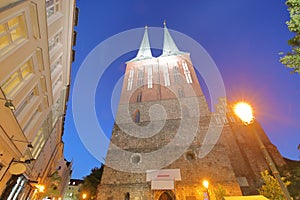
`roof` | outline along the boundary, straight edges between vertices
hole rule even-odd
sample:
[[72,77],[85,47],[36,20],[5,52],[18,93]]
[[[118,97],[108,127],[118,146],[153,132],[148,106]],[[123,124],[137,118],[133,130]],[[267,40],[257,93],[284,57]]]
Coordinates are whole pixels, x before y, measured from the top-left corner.
[[145,26],[145,30],[143,38],[137,55],[134,59],[130,60],[131,61],[143,60],[146,59],[153,58],[150,47],[149,39],[148,34],[148,30],[147,26]]

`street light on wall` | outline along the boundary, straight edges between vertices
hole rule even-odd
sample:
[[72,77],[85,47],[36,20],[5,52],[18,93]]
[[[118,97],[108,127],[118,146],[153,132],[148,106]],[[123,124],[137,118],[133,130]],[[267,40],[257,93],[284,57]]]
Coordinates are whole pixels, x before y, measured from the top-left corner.
[[210,197],[208,189],[209,187],[209,182],[206,180],[205,179],[202,183],[205,189],[204,198],[204,200],[210,200]]
[[13,105],[12,100],[4,98],[2,98],[0,97],[1,100],[5,100],[4,106],[7,107],[13,111],[15,110],[15,106]]
[[252,108],[248,103],[244,102],[240,102],[235,105],[233,109],[235,114],[240,118],[245,125],[250,127],[251,128],[258,143],[266,161],[272,173],[278,182],[286,200],[291,200],[291,198],[286,186],[283,182],[277,169],[270,155],[262,141],[258,135],[254,125],[254,118]]

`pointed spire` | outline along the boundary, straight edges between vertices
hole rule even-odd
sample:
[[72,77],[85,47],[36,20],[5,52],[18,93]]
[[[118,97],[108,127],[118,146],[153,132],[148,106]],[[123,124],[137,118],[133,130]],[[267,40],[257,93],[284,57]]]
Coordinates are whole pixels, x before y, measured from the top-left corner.
[[146,59],[153,58],[150,47],[149,39],[148,34],[148,26],[145,26],[145,30],[143,38],[138,52],[137,56],[133,59],[130,61],[141,60]]
[[181,54],[184,52],[179,51],[179,50],[176,45],[166,26],[166,20],[164,20],[164,39],[163,48],[163,52],[161,56],[165,56]]

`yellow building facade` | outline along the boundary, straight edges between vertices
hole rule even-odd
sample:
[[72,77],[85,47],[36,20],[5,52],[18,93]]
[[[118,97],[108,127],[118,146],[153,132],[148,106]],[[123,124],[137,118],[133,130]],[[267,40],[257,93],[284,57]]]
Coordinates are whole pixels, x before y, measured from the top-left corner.
[[75,0],[9,0],[0,1],[0,104],[0,194],[2,199],[32,199],[36,196],[41,195],[36,188],[40,185],[51,188],[51,184],[45,185],[56,171],[64,180],[60,181],[58,188],[53,188],[60,191],[52,196],[58,196],[62,194],[68,182],[64,179],[70,179],[71,164],[65,161],[63,154],[64,144],[62,140],[64,117],[69,93],[70,77],[70,69],[74,54],[72,47],[74,43],[74,26],[77,21],[77,10],[75,6]]

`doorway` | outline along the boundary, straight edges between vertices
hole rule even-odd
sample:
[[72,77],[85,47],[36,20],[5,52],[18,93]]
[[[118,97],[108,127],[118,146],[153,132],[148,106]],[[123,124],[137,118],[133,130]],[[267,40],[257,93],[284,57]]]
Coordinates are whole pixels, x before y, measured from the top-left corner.
[[174,196],[173,192],[163,192],[160,196],[158,200],[175,200],[175,194]]

